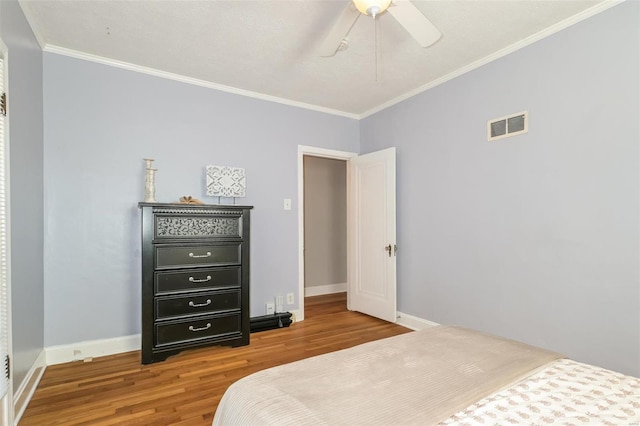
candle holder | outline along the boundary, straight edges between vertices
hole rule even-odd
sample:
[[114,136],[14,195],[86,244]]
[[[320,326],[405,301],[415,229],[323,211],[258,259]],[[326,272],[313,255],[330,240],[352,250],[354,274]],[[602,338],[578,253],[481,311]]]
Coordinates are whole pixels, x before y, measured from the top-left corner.
[[144,202],[148,202],[151,203],[156,202],[155,195],[155,174],[158,170],[151,167],[154,159],[143,159],[146,163],[145,193],[145,197]]

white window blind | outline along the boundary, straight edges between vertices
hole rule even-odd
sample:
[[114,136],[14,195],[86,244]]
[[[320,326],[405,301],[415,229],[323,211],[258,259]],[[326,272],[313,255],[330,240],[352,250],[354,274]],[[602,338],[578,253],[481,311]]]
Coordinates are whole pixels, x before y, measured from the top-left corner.
[[8,355],[9,345],[8,300],[8,235],[7,205],[6,164],[7,158],[6,151],[5,132],[6,110],[6,101],[4,85],[4,59],[0,54],[0,96],[2,96],[2,111],[0,111],[0,362],[2,366],[0,373],[0,398],[5,396],[9,387],[9,359]]

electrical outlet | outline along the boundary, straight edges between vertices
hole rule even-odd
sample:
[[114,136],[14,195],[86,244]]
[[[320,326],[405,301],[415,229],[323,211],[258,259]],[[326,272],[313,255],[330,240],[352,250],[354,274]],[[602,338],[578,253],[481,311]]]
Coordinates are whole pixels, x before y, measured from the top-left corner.
[[275,312],[275,307],[274,303],[266,303],[266,307],[265,305],[266,310],[266,314],[269,315],[274,314]]
[[284,298],[283,296],[279,295],[277,296],[276,297],[276,313],[278,313],[283,312]]
[[294,304],[294,293],[288,293],[287,296],[287,304],[290,305]]

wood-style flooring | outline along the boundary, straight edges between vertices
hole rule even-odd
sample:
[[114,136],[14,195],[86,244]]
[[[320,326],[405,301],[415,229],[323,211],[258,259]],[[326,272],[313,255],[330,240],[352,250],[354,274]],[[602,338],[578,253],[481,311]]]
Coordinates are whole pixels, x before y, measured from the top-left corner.
[[210,425],[218,403],[227,387],[238,379],[260,370],[410,331],[404,327],[346,310],[346,293],[312,297],[305,300],[305,320],[285,328],[253,333],[250,345],[238,348],[214,347],[185,351],[162,362],[150,365],[141,365],[139,351],[125,353],[97,358],[90,362],[73,362],[48,367],[20,422],[20,426],[39,425]]

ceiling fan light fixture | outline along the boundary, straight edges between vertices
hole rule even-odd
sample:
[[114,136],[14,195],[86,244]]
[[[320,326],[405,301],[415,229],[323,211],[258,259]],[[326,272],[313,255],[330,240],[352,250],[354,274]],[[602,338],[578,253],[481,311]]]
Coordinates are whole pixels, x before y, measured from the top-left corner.
[[375,17],[386,10],[391,4],[391,0],[352,0],[357,9],[363,14],[371,16],[375,19]]

